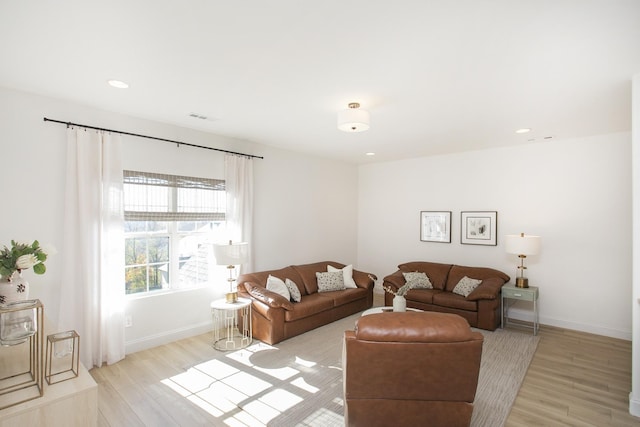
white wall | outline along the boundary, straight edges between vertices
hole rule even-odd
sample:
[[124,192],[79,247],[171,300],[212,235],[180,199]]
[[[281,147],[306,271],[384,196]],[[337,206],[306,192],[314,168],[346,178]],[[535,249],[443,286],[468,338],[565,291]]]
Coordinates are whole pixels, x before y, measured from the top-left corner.
[[[542,253],[526,260],[530,284],[540,287],[539,309],[541,323],[630,340],[631,333],[631,146],[629,132],[581,139],[551,141],[520,146],[362,166],[359,171],[358,262],[360,267],[378,274],[380,279],[396,270],[399,263],[422,260],[498,268],[514,278],[518,259],[504,252],[504,235],[523,232],[542,236]],[[498,246],[460,245],[460,211],[498,211]],[[419,237],[419,214],[421,210],[449,210],[453,212],[452,243],[420,242]],[[530,312],[522,304],[515,317],[530,319]]]
[[632,389],[630,395],[630,414],[640,417],[640,74],[636,74],[633,79],[632,100],[632,153],[633,183],[632,187],[633,195],[633,293],[630,306],[632,310],[632,341]]
[[[28,240],[37,239],[44,243],[51,243],[61,251],[66,153],[65,125],[43,122],[43,117],[115,129],[263,156],[264,160],[254,160],[255,188],[254,260],[256,269],[278,268],[291,264],[329,259],[347,263],[356,262],[357,169],[351,165],[270,148],[261,145],[99,110],[72,103],[0,88],[0,173],[3,178],[0,188],[0,245],[8,245],[11,239]],[[153,297],[130,298],[126,310],[133,318],[133,327],[126,329],[127,352],[133,351],[209,330],[211,324],[209,306],[211,300],[222,296],[226,290],[226,282],[203,289],[177,292]],[[123,136],[125,168],[217,178],[223,176],[223,158],[221,153],[132,137]],[[24,274],[31,285],[30,296],[43,300],[46,316],[53,324],[57,324],[60,282],[65,279],[61,267],[63,258],[74,254],[61,253],[47,261],[47,274],[38,276],[29,271]]]

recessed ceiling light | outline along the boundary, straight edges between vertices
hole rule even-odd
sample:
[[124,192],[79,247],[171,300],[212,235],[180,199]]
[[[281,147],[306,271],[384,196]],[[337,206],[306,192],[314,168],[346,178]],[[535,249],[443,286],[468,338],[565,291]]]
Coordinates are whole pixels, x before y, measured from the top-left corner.
[[369,156],[373,156],[376,154],[373,152],[368,152],[364,155]]
[[522,134],[530,132],[532,130],[529,128],[520,128],[522,129],[517,129],[515,132],[515,133]]
[[123,81],[117,80],[111,79],[113,80],[109,80],[108,83],[109,85],[115,88],[125,89],[129,87],[129,85]]

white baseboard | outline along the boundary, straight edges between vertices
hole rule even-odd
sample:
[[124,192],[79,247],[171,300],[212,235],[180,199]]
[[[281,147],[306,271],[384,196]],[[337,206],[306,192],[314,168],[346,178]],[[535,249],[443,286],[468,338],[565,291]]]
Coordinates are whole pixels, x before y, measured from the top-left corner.
[[635,398],[632,391],[629,395],[629,413],[634,416],[639,417],[640,417],[640,396],[635,396]]
[[125,353],[129,354],[155,347],[179,340],[206,333],[212,331],[212,324],[210,321],[186,328],[171,330],[163,333],[145,337],[141,339],[129,341],[125,343]]
[[[547,317],[540,317],[539,321],[540,324],[552,326],[599,335],[631,341],[632,337],[631,331],[625,331],[589,324],[585,324]],[[525,309],[520,309],[516,307],[509,308],[509,317],[514,319],[531,322],[533,321],[533,311]]]

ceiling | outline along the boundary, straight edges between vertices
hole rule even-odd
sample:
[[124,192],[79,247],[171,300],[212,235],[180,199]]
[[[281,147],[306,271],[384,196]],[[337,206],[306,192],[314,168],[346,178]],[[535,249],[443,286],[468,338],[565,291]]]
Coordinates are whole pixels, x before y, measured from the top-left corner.
[[[4,0],[0,2],[0,86],[63,99],[102,109],[354,163],[365,163],[528,143],[553,138],[569,138],[631,130],[631,77],[640,71],[640,1],[636,0],[321,0],[269,0],[97,1]],[[371,113],[371,128],[364,133],[345,133],[336,128],[337,112],[355,100]],[[105,83],[111,78],[128,82],[129,89],[114,89]],[[515,134],[518,128],[532,128],[528,134]],[[51,118],[74,121],[74,117]],[[191,118],[192,113],[208,119]]]

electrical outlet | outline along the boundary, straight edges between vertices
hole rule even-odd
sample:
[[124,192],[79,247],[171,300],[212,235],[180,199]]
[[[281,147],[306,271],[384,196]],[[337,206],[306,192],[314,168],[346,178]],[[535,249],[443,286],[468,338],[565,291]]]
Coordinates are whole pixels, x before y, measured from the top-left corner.
[[126,315],[125,318],[125,327],[131,327],[133,326],[132,315]]

